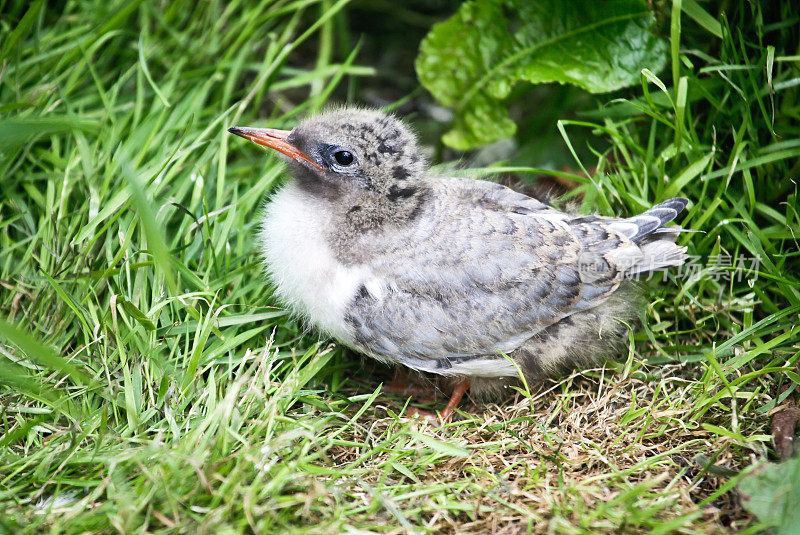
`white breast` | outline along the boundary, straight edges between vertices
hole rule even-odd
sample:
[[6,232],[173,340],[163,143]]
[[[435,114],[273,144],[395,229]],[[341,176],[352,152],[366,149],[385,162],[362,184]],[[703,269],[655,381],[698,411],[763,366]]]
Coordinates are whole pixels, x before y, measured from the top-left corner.
[[272,197],[266,208],[259,237],[267,270],[276,287],[277,296],[297,314],[305,317],[316,327],[345,342],[350,338],[348,324],[344,321],[346,309],[363,283],[369,279],[363,268],[343,265],[335,259],[325,239],[330,223],[330,211],[320,202],[290,183]]

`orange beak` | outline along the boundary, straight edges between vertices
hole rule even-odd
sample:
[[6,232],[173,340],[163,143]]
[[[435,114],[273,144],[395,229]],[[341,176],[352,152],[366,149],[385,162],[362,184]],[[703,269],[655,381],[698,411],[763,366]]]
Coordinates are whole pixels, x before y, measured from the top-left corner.
[[268,147],[276,150],[292,158],[297,161],[303,161],[307,162],[321,170],[324,170],[296,147],[286,140],[291,131],[265,128],[237,127],[232,127],[227,130],[233,134],[240,136],[262,146]]

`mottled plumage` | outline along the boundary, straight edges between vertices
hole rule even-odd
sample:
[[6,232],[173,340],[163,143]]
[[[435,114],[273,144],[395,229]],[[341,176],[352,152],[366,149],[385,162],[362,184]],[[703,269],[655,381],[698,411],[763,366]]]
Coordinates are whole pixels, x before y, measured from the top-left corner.
[[571,366],[588,364],[607,354],[619,342],[636,315],[636,299],[627,278],[683,263],[686,249],[673,244],[680,227],[664,227],[688,204],[685,198],[670,199],[637,216],[627,219],[569,215],[503,186],[485,181],[435,176],[428,169],[412,134],[396,118],[372,111],[344,109],[313,117],[290,132],[232,128],[233,132],[290,155],[293,177],[267,204],[260,238],[267,267],[280,299],[311,324],[345,344],[382,361],[401,364],[415,370],[471,380],[473,390],[500,385],[518,377],[517,365],[530,381]]

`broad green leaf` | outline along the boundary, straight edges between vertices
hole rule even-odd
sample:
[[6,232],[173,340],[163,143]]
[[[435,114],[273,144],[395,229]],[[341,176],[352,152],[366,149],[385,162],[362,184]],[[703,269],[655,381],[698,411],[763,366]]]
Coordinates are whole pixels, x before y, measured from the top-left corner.
[[515,124],[508,116],[504,101],[517,81],[570,83],[594,93],[608,92],[639,83],[642,68],[657,72],[664,68],[667,44],[654,33],[655,19],[642,0],[611,0],[600,2],[587,2],[548,0],[492,0],[466,2],[453,17],[435,26],[422,42],[416,66],[420,82],[443,104],[455,110],[453,128],[442,138],[447,145],[464,150],[507,137],[515,133]]
[[797,505],[800,501],[800,458],[794,458],[779,464],[768,463],[740,481],[738,488],[743,497],[743,503],[746,509],[758,516],[759,520],[775,527],[775,534],[790,534],[797,533],[797,529],[800,524],[800,509]]

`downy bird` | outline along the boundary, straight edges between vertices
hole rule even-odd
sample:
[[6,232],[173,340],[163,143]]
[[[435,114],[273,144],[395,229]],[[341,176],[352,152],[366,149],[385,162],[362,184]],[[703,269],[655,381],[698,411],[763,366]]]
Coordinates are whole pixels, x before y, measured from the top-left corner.
[[267,202],[258,242],[279,300],[313,326],[347,346],[376,359],[451,378],[454,393],[440,417],[448,418],[467,389],[480,396],[502,389],[521,376],[531,382],[570,368],[590,365],[618,350],[638,314],[637,292],[627,280],[685,262],[685,247],[674,244],[681,227],[664,227],[688,205],[685,198],[669,199],[634,217],[622,218],[568,214],[494,182],[437,175],[430,169],[412,131],[394,116],[372,110],[344,108],[313,116],[291,130],[233,127],[230,132],[287,155],[291,177]]

